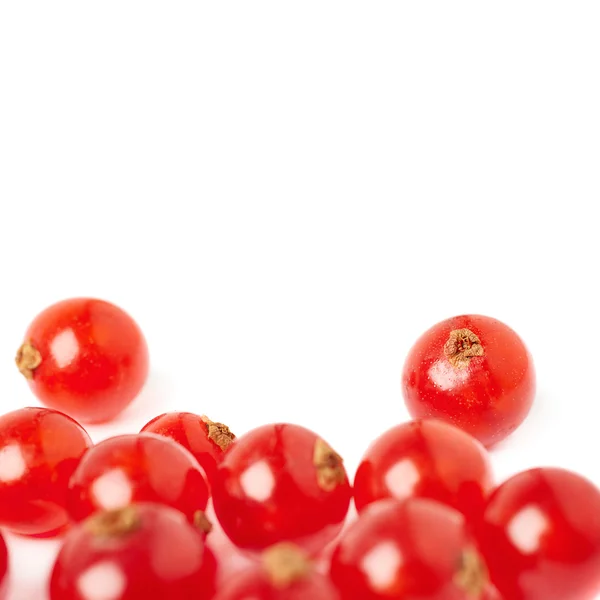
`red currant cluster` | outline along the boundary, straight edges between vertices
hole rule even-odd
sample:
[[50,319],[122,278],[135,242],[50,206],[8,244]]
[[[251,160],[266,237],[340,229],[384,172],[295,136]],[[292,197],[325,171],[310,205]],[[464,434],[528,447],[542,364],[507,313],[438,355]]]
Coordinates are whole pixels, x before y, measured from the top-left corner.
[[[65,536],[48,585],[51,600],[188,600],[589,600],[600,591],[600,490],[581,476],[561,469],[541,468],[521,473],[495,487],[487,448],[510,434],[525,419],[534,397],[535,377],[531,356],[516,333],[498,321],[480,316],[460,316],[436,325],[417,341],[404,365],[403,390],[410,412],[417,420],[395,426],[376,439],[364,455],[351,486],[341,457],[317,434],[293,424],[269,424],[235,438],[227,426],[190,413],[168,413],[151,420],[139,434],[117,436],[93,445],[81,423],[101,423],[114,417],[137,396],[148,374],[148,354],[144,337],[132,318],[114,305],[91,299],[74,299],[54,305],[39,315],[30,327],[15,360],[37,397],[50,408],[24,408],[0,417],[0,526],[16,534],[38,537]],[[210,498],[217,523],[234,545],[255,559],[249,568],[221,578],[230,555],[211,549],[211,523],[205,512]],[[7,595],[8,560],[6,547],[0,535],[0,600]],[[352,499],[359,514],[344,531]]]

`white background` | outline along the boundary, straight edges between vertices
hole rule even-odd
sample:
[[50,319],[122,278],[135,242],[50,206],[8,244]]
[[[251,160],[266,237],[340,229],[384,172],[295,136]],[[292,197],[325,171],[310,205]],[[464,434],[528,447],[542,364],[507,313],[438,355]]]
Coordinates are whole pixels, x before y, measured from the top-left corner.
[[[0,3],[0,395],[3,412],[36,402],[12,361],[28,322],[48,304],[71,295],[96,295],[126,307],[146,332],[153,359],[152,375],[144,394],[115,424],[90,429],[94,439],[137,430],[154,415],[169,409],[191,410],[228,423],[238,434],[265,422],[280,420],[312,426],[345,456],[350,472],[373,437],[407,417],[400,393],[400,370],[409,346],[429,325],[455,314],[477,311],[504,320],[523,336],[536,360],[539,386],[536,406],[526,424],[492,456],[499,478],[536,465],[561,465],[580,471],[600,484],[598,375],[600,351],[598,202],[600,193],[600,6],[594,2],[190,2],[25,2],[5,0]],[[56,545],[10,539],[14,582],[11,600],[40,600]]]

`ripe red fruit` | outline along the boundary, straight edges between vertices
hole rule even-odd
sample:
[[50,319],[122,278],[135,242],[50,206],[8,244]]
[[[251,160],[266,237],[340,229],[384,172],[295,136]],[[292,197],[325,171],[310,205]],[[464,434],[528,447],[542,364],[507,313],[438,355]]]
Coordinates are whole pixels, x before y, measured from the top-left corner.
[[3,537],[0,533],[0,600],[5,600],[7,597],[8,586],[9,570],[9,566],[8,551]]
[[422,335],[410,351],[404,366],[402,379],[404,397],[410,413],[415,419],[432,417],[447,421],[463,429],[487,446],[493,445],[505,438],[519,426],[529,413],[535,395],[535,374],[532,358],[520,337],[506,325],[492,318],[476,315],[466,315],[452,318],[437,324]]
[[152,433],[172,439],[190,451],[205,471],[209,482],[213,482],[217,467],[235,437],[228,427],[220,423],[215,423],[206,417],[184,412],[173,412],[163,414],[154,418],[142,428],[142,433]]
[[462,512],[469,519],[474,520],[482,514],[487,494],[492,489],[493,479],[488,454],[479,442],[458,428],[440,421],[426,420],[401,424],[384,433],[369,448],[358,468],[354,482],[354,495],[356,507],[359,512],[372,502],[389,497],[402,500],[412,497],[430,498],[451,506]]
[[261,557],[261,562],[236,576],[217,593],[214,600],[283,600],[338,600],[339,596],[335,588],[326,577],[314,571],[310,562],[304,553],[297,547],[292,544],[281,543],[264,551]]
[[466,528],[463,516],[456,511],[434,501],[422,499],[411,499],[401,503],[395,500],[383,500],[369,506],[344,534],[332,557],[330,572],[332,580],[340,591],[342,600],[482,600],[487,597],[488,578],[485,566]]
[[50,585],[50,600],[149,600],[207,600],[213,597],[217,566],[213,554],[205,545],[203,537],[179,512],[165,506],[150,504],[138,504],[116,511],[98,513],[72,529],[66,537],[53,569]]
[[16,361],[21,372],[28,380],[32,390],[43,404],[64,412],[84,423],[98,423],[110,420],[126,408],[142,389],[148,375],[148,350],[143,334],[130,316],[117,306],[101,300],[86,298],[77,298],[60,302],[49,307],[37,316],[27,331],[24,342],[17,354]]
[[186,450],[171,440],[151,434],[117,436],[106,440],[93,447],[84,457],[70,480],[68,495],[68,509],[72,519],[79,522],[99,510],[115,510],[137,502],[153,502],[168,505],[181,511],[191,521],[202,524],[209,495],[207,484],[197,462]]
[[68,523],[68,515],[66,510],[68,482],[83,455],[92,443],[86,431],[70,417],[56,411],[40,408],[23,408],[0,417],[0,526],[19,534],[40,537],[50,537],[61,533]]
[[230,448],[219,467],[213,488],[214,510],[226,534],[240,548],[257,551],[284,541],[294,542],[310,553],[318,552],[337,536],[343,525],[349,506],[351,491],[342,459],[316,434],[302,427],[288,424],[274,424],[257,428],[239,438]]
[[591,483],[575,473],[555,468],[532,469],[514,476],[499,487],[490,498],[485,511],[483,527],[479,535],[481,549],[488,563],[492,581],[507,600],[591,600],[600,590],[600,491]]

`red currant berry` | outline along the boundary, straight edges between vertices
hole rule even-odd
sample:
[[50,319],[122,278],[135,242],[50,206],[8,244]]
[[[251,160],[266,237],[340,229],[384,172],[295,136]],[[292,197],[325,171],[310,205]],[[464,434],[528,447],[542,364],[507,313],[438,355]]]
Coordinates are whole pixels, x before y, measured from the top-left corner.
[[61,533],[69,521],[66,508],[68,482],[85,452],[92,444],[88,435],[82,427],[69,417],[56,411],[40,408],[23,408],[0,417],[0,525],[17,534],[41,537],[50,537]]
[[229,449],[219,467],[213,490],[213,500],[215,512],[225,532],[234,544],[243,549],[258,551],[283,541],[292,541],[312,554],[319,551],[335,538],[341,529],[348,511],[351,491],[342,459],[316,434],[300,426],[285,424],[272,424],[255,429],[241,437]]
[[402,503],[395,500],[383,500],[369,506],[344,534],[333,555],[330,571],[331,578],[340,591],[342,600],[480,600],[487,598],[488,577],[486,568],[466,528],[463,516],[456,511],[432,500],[410,499]]
[[410,351],[403,369],[403,391],[407,406],[414,419],[432,417],[447,421],[465,430],[487,446],[495,444],[508,436],[523,422],[530,410],[535,395],[535,376],[532,358],[520,337],[511,329],[499,321],[485,316],[467,315],[452,318],[439,323],[423,334]]
[[43,404],[64,412],[84,423],[97,423],[107,421],[115,417],[138,395],[146,380],[148,372],[148,352],[145,340],[139,328],[129,315],[115,305],[99,300],[87,298],[77,298],[60,302],[48,308],[37,316],[26,333],[25,341],[17,353],[16,362],[21,372],[28,380],[33,391]]
[[217,593],[214,600],[338,600],[339,596],[335,588],[327,578],[313,570],[312,565],[305,554],[295,545],[287,543],[282,543],[263,551],[261,563],[243,572],[235,577]]
[[53,569],[50,585],[50,600],[191,600],[206,600],[213,598],[217,566],[213,553],[206,547],[202,536],[179,512],[165,506],[150,504],[135,504],[123,509],[98,513],[72,529],[66,537]]
[[9,566],[8,551],[3,537],[0,533],[0,600],[5,600],[7,597],[8,584],[9,572]]
[[507,600],[590,600],[600,591],[600,491],[590,482],[578,475],[562,469],[545,468],[527,471],[514,476],[499,487],[489,499],[480,536],[480,546],[489,566],[492,581]]
[[80,521],[100,510],[116,510],[137,502],[153,502],[168,505],[181,511],[191,521],[202,522],[209,495],[207,484],[197,462],[189,452],[171,440],[151,434],[117,436],[106,440],[93,447],[84,457],[70,480],[68,495],[68,507],[71,517],[76,521]]
[[153,419],[143,427],[142,432],[152,433],[167,437],[177,442],[189,451],[195,457],[206,473],[209,482],[213,482],[217,467],[235,437],[228,427],[220,423],[215,423],[206,417],[184,412],[173,412],[163,414]]
[[359,512],[372,502],[390,497],[402,500],[412,497],[421,497],[433,499],[456,508],[471,520],[482,514],[486,496],[494,484],[488,454],[479,442],[461,430],[440,421],[426,420],[402,424],[387,431],[373,443],[363,458],[356,473],[354,484],[354,495],[356,507]]

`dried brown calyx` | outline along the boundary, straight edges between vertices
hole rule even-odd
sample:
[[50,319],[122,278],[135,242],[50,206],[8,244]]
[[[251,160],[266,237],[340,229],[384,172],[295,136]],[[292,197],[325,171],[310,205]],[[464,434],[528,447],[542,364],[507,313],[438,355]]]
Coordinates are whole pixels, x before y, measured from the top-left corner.
[[326,442],[319,438],[315,444],[313,462],[317,472],[317,479],[319,487],[325,491],[331,491],[346,481],[346,475],[341,456],[334,451]]
[[202,415],[201,420],[207,425],[208,431],[208,438],[220,447],[223,452],[226,451],[236,438],[236,437],[227,426],[221,423],[211,421],[208,417]]
[[479,552],[473,548],[468,548],[462,553],[459,568],[454,578],[455,584],[465,592],[468,598],[472,600],[481,600],[486,589],[489,583],[489,576],[487,568]]
[[141,519],[138,512],[134,506],[128,506],[121,509],[101,512],[94,515],[86,520],[84,525],[86,529],[96,536],[103,537],[117,537],[129,534],[137,530],[141,525]]
[[27,380],[32,380],[34,371],[38,367],[39,367],[42,361],[42,357],[39,351],[32,345],[30,341],[25,341],[19,349],[16,356],[15,361],[19,370]]
[[213,526],[211,522],[207,517],[204,511],[199,510],[195,512],[193,520],[196,527],[205,534],[209,534],[212,530]]
[[310,573],[312,567],[310,561],[304,552],[294,544],[285,542],[273,546],[262,553],[262,562],[268,576],[275,588],[283,589],[304,578]]
[[482,345],[478,336],[468,329],[464,328],[462,329],[453,330],[444,346],[444,352],[452,366],[458,369],[463,369],[469,366],[471,358],[484,355],[484,350]]

